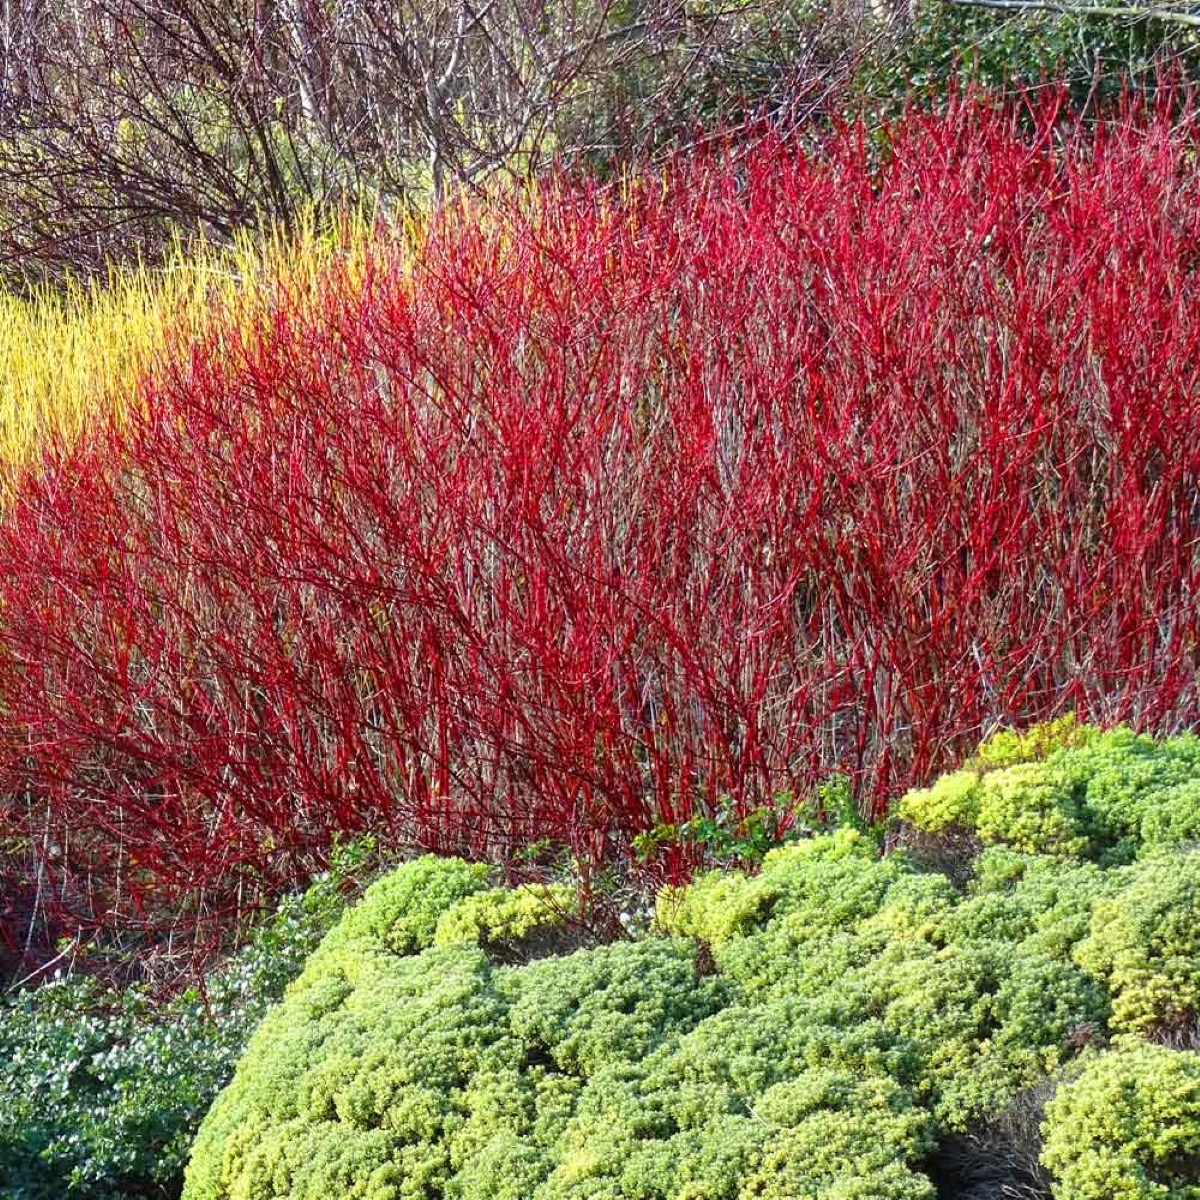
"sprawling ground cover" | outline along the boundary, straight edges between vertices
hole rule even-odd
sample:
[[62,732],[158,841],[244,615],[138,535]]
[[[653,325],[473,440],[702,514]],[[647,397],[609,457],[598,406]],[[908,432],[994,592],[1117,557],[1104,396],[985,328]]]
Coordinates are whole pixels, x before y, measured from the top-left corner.
[[[653,936],[588,946],[563,898],[538,888],[488,890],[484,867],[425,857],[380,880],[325,939],[283,1001],[262,1023],[195,1140],[185,1200],[447,1197],[456,1200],[792,1200],[800,1197],[881,1200],[1053,1195],[1059,1200],[1144,1200],[1193,1196],[1200,1181],[1200,1054],[1195,1053],[1200,954],[1200,856],[1194,842],[1142,841],[1136,814],[1154,798],[1193,832],[1200,817],[1200,737],[1153,740],[1086,730],[1070,745],[1028,762],[1029,745],[992,743],[968,769],[983,797],[1004,796],[1008,823],[973,825],[968,810],[949,837],[945,794],[963,792],[961,774],[905,797],[904,808],[924,833],[884,858],[864,835],[848,829],[770,852],[758,875],[715,871],[659,895]],[[1054,836],[1051,813],[1075,817],[1092,836],[1069,846]],[[949,874],[921,864],[934,848],[955,868]]]
[[361,894],[355,873],[370,862],[370,846],[346,846],[304,893],[286,896],[275,913],[258,923],[238,950],[194,986],[167,999],[146,982],[120,988],[106,987],[84,971],[43,978],[40,985],[6,992],[0,1001],[0,1193],[7,1200],[170,1200],[179,1196],[184,1165],[197,1128],[214,1097],[228,1081],[250,1035],[354,896]]
[[[1052,1168],[1059,1200],[1190,1195],[1200,1168],[1200,966],[1200,736],[1161,739],[1059,723],[993,737],[959,769],[903,797],[885,841],[849,827],[772,851],[758,873],[713,870],[645,905],[628,903],[622,922],[579,910],[575,878],[501,889],[493,867],[425,857],[385,876],[313,954],[374,867],[372,846],[346,846],[303,897],[294,896],[207,982],[161,1005],[143,984],[115,992],[80,974],[0,1000],[0,1185],[7,1200],[118,1200],[180,1196],[184,1166],[206,1109],[240,1069],[195,1142],[193,1196],[420,1196],[610,1196],[687,1200],[774,1195],[929,1196],[931,1180],[944,1200],[1049,1196]],[[305,975],[275,1012],[267,1011],[301,969]]]
[[303,305],[287,294],[223,299],[211,325],[155,367],[138,394],[137,417],[26,477],[0,531],[0,705],[5,713],[2,787],[56,894],[92,918],[152,919],[158,903],[191,893],[209,913],[310,871],[335,830],[371,826],[408,845],[503,859],[540,838],[564,843],[590,863],[620,852],[638,831],[706,810],[727,794],[735,809],[806,792],[832,768],[851,771],[865,810],[953,761],[993,722],[1076,711],[1168,732],[1200,716],[1200,388],[1200,231],[1194,121],[1133,115],[1082,133],[1047,109],[1018,119],[960,100],[939,116],[911,115],[877,143],[848,128],[811,156],[769,142],[678,167],[611,192],[548,183],[517,205],[445,211],[415,254],[382,239],[353,272],[333,263]]

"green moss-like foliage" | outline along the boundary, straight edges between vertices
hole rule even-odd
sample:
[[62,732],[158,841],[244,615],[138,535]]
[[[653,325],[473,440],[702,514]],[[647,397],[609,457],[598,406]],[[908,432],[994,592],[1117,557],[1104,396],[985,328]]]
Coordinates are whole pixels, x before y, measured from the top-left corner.
[[1035,725],[1026,730],[1007,729],[998,731],[980,745],[971,761],[971,765],[983,770],[1003,768],[1023,763],[1041,761],[1057,750],[1088,745],[1101,735],[1097,729],[1077,723],[1073,713],[1068,713],[1060,718]]
[[1095,905],[1088,937],[1075,948],[1074,958],[1088,973],[1105,982],[1113,996],[1113,1026],[1121,1030],[1149,1032],[1160,1026],[1171,1026],[1200,1013],[1200,853],[1160,854],[1142,861],[1128,873],[1128,885]]
[[488,887],[489,871],[485,865],[423,857],[372,884],[361,904],[349,912],[322,945],[322,953],[333,957],[346,949],[370,947],[405,956],[433,943],[439,921],[456,903],[483,891]]
[[898,814],[923,832],[940,833],[954,826],[972,831],[986,844],[1004,844],[1029,853],[1072,857],[1082,855],[1112,862],[1128,860],[1141,850],[1200,839],[1200,737],[1190,733],[1159,742],[1122,727],[1104,733],[1062,721],[1036,728],[1023,735],[1003,733],[986,742],[965,769],[942,777],[932,787],[911,791],[899,803]]
[[1119,1048],[1093,1057],[1078,1078],[1059,1089],[1046,1111],[1044,1161],[1058,1177],[1058,1200],[1197,1200],[1200,1189],[1200,1054],[1174,1051],[1155,1045],[1130,1041]]
[[777,849],[766,856],[761,873],[754,877],[718,871],[703,873],[687,888],[663,890],[656,906],[658,928],[663,932],[699,938],[715,947],[762,926],[770,918],[789,917],[797,928],[825,929],[873,913],[888,885],[906,871],[899,862],[878,863],[876,847],[864,834],[848,828],[829,835]]
[[930,787],[911,791],[901,801],[898,811],[900,816],[926,832],[940,833],[955,825],[973,829],[978,825],[980,804],[980,774],[974,770],[964,769],[943,776]]
[[[443,1197],[563,1200],[586,1197],[703,1198],[837,1195],[927,1200],[933,1188],[912,1166],[931,1147],[932,1117],[909,1085],[921,1066],[915,1047],[880,1020],[861,1021],[855,1007],[763,993],[757,1000],[713,968],[695,937],[657,936],[506,967],[485,951],[502,934],[522,937],[548,906],[545,893],[471,891],[477,880],[460,862],[424,860],[411,864],[371,890],[259,1029],[232,1084],[213,1107],[194,1148],[186,1191],[189,1200]],[[889,885],[909,874],[900,862],[874,862],[849,834],[770,855],[762,873],[776,911],[756,910],[763,937],[777,924],[811,921],[822,896],[847,930],[876,911]],[[745,917],[718,923],[750,929],[755,922]],[[729,894],[730,913],[741,913],[740,900]]]
[[[645,938],[557,954],[556,934],[576,902],[566,888],[489,889],[483,871],[454,860],[419,859],[378,884],[327,939],[255,1036],[234,1079],[211,1110],[193,1150],[184,1200],[797,1200],[931,1200],[935,1188],[922,1168],[945,1135],[979,1129],[1028,1090],[1075,1068],[1081,1049],[1093,1062],[1050,1111],[1047,1161],[1059,1175],[1060,1200],[1122,1195],[1200,1200],[1200,1167],[1170,1150],[1199,1135],[1192,1107],[1154,1108],[1132,1088],[1127,1134],[1101,1121],[1101,1097],[1133,1060],[1098,1052],[1117,1033],[1184,1029],[1200,1008],[1200,850],[1161,841],[1188,822],[1155,820],[1153,801],[1175,805],[1198,771],[1193,738],[1164,742],[1073,728],[984,747],[969,769],[906,801],[909,819],[974,827],[984,841],[964,888],[849,829],[771,851],[757,874],[711,872],[658,896],[656,928]],[[1089,1105],[1097,1167],[1071,1157],[1065,1126]],[[1190,1059],[1155,1049],[1166,1093],[1185,1098]],[[1138,1169],[1160,1190],[1119,1192]],[[546,955],[511,956],[506,948],[533,938]],[[1170,1129],[1139,1133],[1152,1118]]]
[[571,914],[579,908],[575,891],[571,887],[535,885],[518,889],[497,888],[468,896],[445,911],[438,920],[433,939],[435,945],[446,946],[466,943],[486,946],[515,943],[565,930]]

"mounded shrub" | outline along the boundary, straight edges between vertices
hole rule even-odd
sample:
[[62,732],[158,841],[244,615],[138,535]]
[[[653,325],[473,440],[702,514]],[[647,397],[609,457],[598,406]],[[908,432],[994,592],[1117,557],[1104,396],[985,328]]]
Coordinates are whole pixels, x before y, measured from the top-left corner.
[[1105,983],[1113,997],[1113,1025],[1123,1031],[1150,1032],[1200,1014],[1200,850],[1189,853],[1160,853],[1139,863],[1130,873],[1128,884],[1112,896],[1097,901],[1092,914],[1089,936],[1078,944],[1073,954],[1080,966]]
[[[924,1200],[933,1195],[928,1181],[910,1167],[931,1147],[932,1118],[908,1086],[919,1065],[913,1047],[879,1021],[861,1021],[852,1006],[785,996],[755,1000],[711,965],[697,938],[659,935],[512,966],[501,965],[504,937],[527,937],[528,923],[479,920],[481,911],[546,912],[546,895],[524,890],[453,896],[466,864],[426,858],[408,865],[370,889],[359,908],[317,952],[283,1004],[264,1021],[233,1083],[214,1105],[196,1144],[185,1194],[192,1200],[328,1197],[580,1197],[584,1196],[787,1197],[833,1188],[830,1195]],[[762,876],[774,882],[781,913],[799,913],[849,863],[868,876],[873,864],[861,853],[846,854],[846,839],[829,838],[769,856]],[[414,926],[410,916],[393,905],[401,893],[422,911],[423,937],[395,939],[392,925]],[[855,899],[847,926],[876,909],[884,888],[873,887],[870,901]],[[443,911],[430,932],[430,897]],[[776,920],[763,913],[757,924],[765,934]],[[898,863],[886,865],[889,880],[903,873]]]
[[512,946],[565,931],[571,916],[578,912],[578,901],[572,889],[566,886],[531,885],[518,890],[498,888],[474,895],[455,904],[440,917],[434,935],[434,944],[440,946],[465,943],[484,946]]
[[[997,844],[977,854],[966,890],[849,828],[771,850],[758,873],[707,872],[686,887],[661,889],[654,931],[639,939],[562,952],[554,939],[575,912],[576,898],[567,887],[488,888],[484,871],[457,860],[418,859],[376,884],[318,949],[282,1004],[266,1018],[201,1130],[188,1172],[186,1200],[454,1197],[458,1200],[792,1200],[796,1197],[931,1198],[937,1145],[1006,1145],[989,1126],[1111,1033],[1172,1023],[1199,1012],[1200,851],[1158,846],[1126,866],[1071,857],[1056,839],[1044,854]],[[1193,1060],[1158,1048],[1098,1054],[1048,1111],[1048,1158],[1064,1200],[1090,1200],[1141,1163],[1200,1185],[1200,1176],[1170,1149],[1200,1137],[1185,1086]],[[1065,1127],[1142,1061],[1163,1071],[1178,1106],[1146,1109],[1135,1096],[1127,1136],[1091,1116],[1096,1151],[1120,1163],[1107,1174],[1070,1149]],[[1121,753],[1062,760],[1078,795],[1132,796]],[[1009,745],[1008,760],[978,776],[1008,775],[1014,823],[1023,829],[1049,812],[1042,790],[1023,786],[1023,768],[1039,767]],[[1083,730],[1041,762],[1100,746],[1129,747],[1128,737]],[[1137,745],[1138,762],[1180,758],[1173,743]],[[1177,1190],[1127,1193],[1176,1200],[1196,1194]],[[1182,1129],[1138,1132],[1151,1117]]]
[[984,743],[974,759],[961,770],[943,776],[930,787],[909,792],[899,803],[898,815],[926,833],[942,833],[955,827],[972,831],[985,843],[1006,845],[1029,853],[1125,860],[1142,849],[1200,839],[1200,738],[1194,732],[1158,741],[1122,726],[1106,732],[1075,727],[1073,722],[1056,722],[1046,730],[1022,735],[1003,733]]
[[1044,1160],[1058,1178],[1055,1194],[1058,1200],[1193,1200],[1200,1195],[1200,1055],[1126,1039],[1118,1048],[1092,1057],[1077,1078],[1062,1087],[1046,1108]]

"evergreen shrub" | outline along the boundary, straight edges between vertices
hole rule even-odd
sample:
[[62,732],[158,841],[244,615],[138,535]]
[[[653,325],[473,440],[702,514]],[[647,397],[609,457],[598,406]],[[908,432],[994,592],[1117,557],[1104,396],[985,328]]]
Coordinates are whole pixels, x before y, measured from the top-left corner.
[[[955,806],[954,822],[974,822],[986,839],[964,888],[849,828],[770,850],[757,874],[716,870],[659,893],[654,930],[640,938],[560,953],[537,935],[562,928],[577,908],[567,888],[484,889],[482,874],[459,860],[418,859],[377,884],[324,943],[252,1040],[234,1078],[205,1119],[188,1171],[185,1200],[436,1200],[932,1200],[940,1146],[976,1139],[1049,1081],[1066,1080],[1047,1110],[1045,1158],[1061,1200],[1193,1200],[1200,1195],[1200,1057],[1147,1041],[1200,1012],[1200,855],[1190,844],[1161,845],[1151,806],[1174,804],[1200,766],[1192,738],[1153,740],[1063,726],[1060,737],[990,742],[952,781],[906,797],[902,812],[935,828],[966,771],[977,793],[1004,797],[995,827],[981,824],[986,807]],[[542,957],[510,953],[530,943],[547,951]]]

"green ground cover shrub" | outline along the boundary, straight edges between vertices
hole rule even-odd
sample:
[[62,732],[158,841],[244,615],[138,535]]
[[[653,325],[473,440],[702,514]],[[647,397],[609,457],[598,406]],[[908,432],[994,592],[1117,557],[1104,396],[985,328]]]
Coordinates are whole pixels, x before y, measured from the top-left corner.
[[1007,733],[984,744],[975,759],[959,771],[943,776],[930,788],[913,790],[900,801],[899,816],[924,832],[937,834],[956,827],[972,831],[986,844],[1005,844],[1030,853],[1121,862],[1157,848],[1200,839],[1200,738],[1194,732],[1158,741],[1123,727],[1106,732],[1077,729],[1068,722],[1060,726],[1057,737],[1043,738],[1044,755],[1030,760]]
[[[559,953],[538,935],[570,923],[574,898],[563,889],[488,890],[476,869],[456,860],[419,859],[375,885],[314,954],[282,1003],[270,1011],[201,1128],[188,1169],[185,1200],[674,1200],[932,1200],[942,1146],[986,1135],[1048,1081],[1066,1080],[1047,1110],[1045,1155],[1060,1200],[1193,1200],[1200,1195],[1198,1056],[1148,1041],[1200,1012],[1200,851],[1184,842],[1169,846],[1161,829],[1190,828],[1189,822],[1151,822],[1155,803],[1185,811],[1188,774],[1200,775],[1194,738],[1160,741],[1064,726],[1028,739],[993,739],[960,774],[906,798],[901,811],[933,831],[966,824],[981,836],[964,887],[849,827],[769,851],[756,874],[716,870],[658,896],[654,931],[641,938]],[[532,938],[542,957],[511,954]],[[1033,1185],[1025,1165],[1007,1182]]]
[[[179,1194],[184,1164],[197,1127],[216,1094],[229,1079],[251,1033],[342,914],[354,874],[370,859],[370,848],[356,843],[336,853],[332,866],[304,894],[291,897],[254,930],[247,944],[207,978],[203,990],[195,986],[163,1004],[145,987],[112,988],[89,976],[66,975],[0,1002],[0,1200],[123,1200],[134,1197],[173,1197]],[[405,896],[415,921],[416,896]],[[353,929],[357,908],[340,929]]]
[[1070,1200],[1194,1200],[1200,1192],[1200,1054],[1132,1041],[1090,1060],[1078,1078],[1062,1087],[1047,1108],[1045,1160],[1060,1179],[1059,1195]]
[[1075,948],[1074,959],[1094,977],[1105,982],[1113,998],[1113,1027],[1136,1032],[1151,1032],[1157,1026],[1177,1024],[1200,1012],[1200,854],[1160,853],[1139,863],[1130,873],[1129,884],[1095,905],[1088,936]]

